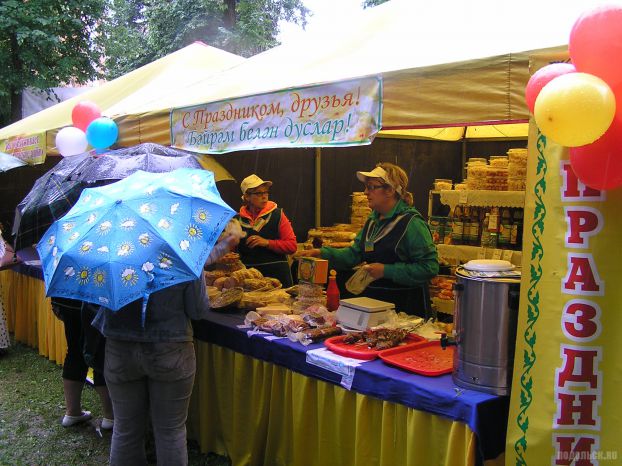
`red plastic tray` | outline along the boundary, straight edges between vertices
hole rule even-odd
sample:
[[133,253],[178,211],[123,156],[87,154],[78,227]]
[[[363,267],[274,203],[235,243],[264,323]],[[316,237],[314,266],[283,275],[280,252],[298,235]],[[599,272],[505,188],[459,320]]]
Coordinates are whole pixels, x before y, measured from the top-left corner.
[[378,355],[384,362],[412,372],[428,376],[437,376],[453,372],[453,361],[454,347],[449,345],[446,349],[442,349],[439,341],[431,341],[407,347],[396,347],[381,351]]
[[[381,350],[371,349],[364,345],[348,344],[343,342],[347,335],[342,335],[329,338],[325,341],[325,346],[331,351],[337,354],[348,357],[365,360],[372,360],[377,358],[382,351],[389,351],[387,350]],[[409,334],[401,345],[391,349],[409,347],[419,344],[424,344],[427,340],[419,335],[413,334]]]

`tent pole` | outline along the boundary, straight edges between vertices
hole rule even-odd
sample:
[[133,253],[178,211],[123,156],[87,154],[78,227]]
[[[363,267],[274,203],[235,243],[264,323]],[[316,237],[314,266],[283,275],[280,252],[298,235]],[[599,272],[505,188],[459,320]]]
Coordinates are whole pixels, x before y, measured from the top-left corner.
[[462,172],[463,180],[466,180],[466,176],[467,176],[466,172],[467,150],[467,143],[466,136],[467,128],[465,125],[462,140],[461,148],[461,152]]
[[316,228],[321,226],[321,148],[317,147],[315,150],[315,154],[314,158],[315,162],[315,226]]

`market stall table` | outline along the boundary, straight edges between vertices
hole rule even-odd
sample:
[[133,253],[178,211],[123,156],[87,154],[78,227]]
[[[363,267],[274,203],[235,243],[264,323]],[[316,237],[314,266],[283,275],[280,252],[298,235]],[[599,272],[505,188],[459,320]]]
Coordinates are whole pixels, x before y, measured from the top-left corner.
[[[247,329],[238,328],[243,320],[243,312],[223,313],[212,312],[209,320],[195,322],[197,357],[197,372],[188,425],[189,438],[197,439],[203,451],[213,451],[231,456],[232,464],[311,465],[325,464],[348,465],[474,465],[479,452],[486,460],[486,464],[503,463],[509,398],[489,395],[456,387],[449,375],[433,378],[412,374],[384,364],[380,360],[365,362],[356,367],[349,390],[340,386],[343,376],[307,363],[307,352],[324,346],[316,343],[306,347],[285,339],[270,340],[261,335],[247,336]],[[62,323],[53,316],[35,257],[22,252],[23,263],[0,273],[5,306],[16,340],[38,348],[41,354],[61,364],[65,351]]]
[[17,252],[20,262],[0,272],[0,286],[9,329],[14,335],[15,341],[23,343],[38,349],[39,354],[57,363],[62,364],[67,350],[63,323],[52,314],[50,299],[45,296],[45,289],[42,272],[36,251],[31,247]]
[[419,376],[385,364],[379,360],[362,362],[355,370],[350,390],[342,387],[344,375],[307,363],[308,352],[323,347],[322,343],[305,346],[287,339],[257,334],[248,335],[249,328],[242,328],[244,312],[211,312],[210,319],[194,322],[197,344],[197,374],[189,424],[190,436],[196,438],[204,451],[214,451],[231,456],[233,464],[285,464],[289,465],[338,464],[474,464],[477,448],[485,460],[497,458],[504,450],[509,399],[458,388],[449,375],[434,377]]

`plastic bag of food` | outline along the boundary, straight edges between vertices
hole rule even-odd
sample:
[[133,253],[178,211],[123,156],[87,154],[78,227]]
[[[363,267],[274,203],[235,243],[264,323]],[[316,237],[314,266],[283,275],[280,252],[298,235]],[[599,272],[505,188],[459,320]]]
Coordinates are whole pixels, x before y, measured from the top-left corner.
[[292,333],[291,332],[287,334],[288,338],[292,341],[297,341],[304,345],[304,346],[308,346],[309,344],[318,342],[333,336],[340,335],[342,332],[341,328],[335,326],[331,327],[315,328],[304,330],[300,332]]
[[237,304],[241,300],[244,293],[242,288],[232,288],[223,291],[218,295],[211,301],[210,305],[212,309],[216,310]]
[[249,311],[246,315],[244,321],[244,325],[247,326],[256,326],[255,323],[261,319],[262,320],[267,320],[267,318],[265,318],[258,313],[254,311]]
[[280,315],[275,318],[283,324],[287,333],[294,332],[300,332],[311,327],[298,315]]
[[291,298],[288,293],[280,289],[276,290],[266,291],[256,291],[244,292],[242,297],[238,304],[238,307],[244,309],[254,309],[266,306],[273,303],[282,303],[286,304],[291,303]]
[[308,309],[315,306],[326,306],[326,296],[306,297],[298,296],[294,302],[292,306],[293,312],[299,314],[304,313]]
[[323,327],[332,326],[336,324],[336,317],[334,312],[328,311],[326,307],[322,305],[315,304],[308,307],[301,315],[302,319],[312,327]]
[[348,280],[345,285],[347,290],[354,295],[358,295],[364,291],[367,286],[375,280],[369,273],[365,267],[361,265],[356,271]]

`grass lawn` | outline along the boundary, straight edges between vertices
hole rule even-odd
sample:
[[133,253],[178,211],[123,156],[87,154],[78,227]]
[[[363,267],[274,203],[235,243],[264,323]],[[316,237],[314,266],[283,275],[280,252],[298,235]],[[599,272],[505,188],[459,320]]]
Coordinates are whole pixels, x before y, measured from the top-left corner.
[[[39,355],[36,350],[21,344],[14,344],[5,355],[0,356],[0,465],[98,465],[107,464],[111,437],[110,432],[102,431],[101,437],[95,429],[101,416],[101,410],[96,391],[89,387],[84,388],[82,399],[84,408],[90,410],[95,418],[92,422],[64,429],[59,423],[64,413],[64,401],[62,388],[61,367]],[[196,444],[191,442],[189,446],[189,465],[226,466],[230,464],[227,458],[213,454],[201,454]],[[149,459],[155,463],[153,448],[148,448]]]

